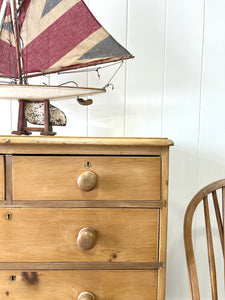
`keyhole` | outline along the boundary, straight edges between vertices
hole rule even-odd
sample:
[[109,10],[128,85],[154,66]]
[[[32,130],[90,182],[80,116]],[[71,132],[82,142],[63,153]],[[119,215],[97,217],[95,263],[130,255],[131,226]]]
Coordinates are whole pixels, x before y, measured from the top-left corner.
[[86,168],[90,168],[91,167],[91,163],[89,162],[90,161],[86,162]]
[[6,219],[9,220],[13,219],[12,218],[12,214],[11,213],[7,213],[6,215]]
[[11,275],[10,278],[11,281],[16,281],[16,275]]

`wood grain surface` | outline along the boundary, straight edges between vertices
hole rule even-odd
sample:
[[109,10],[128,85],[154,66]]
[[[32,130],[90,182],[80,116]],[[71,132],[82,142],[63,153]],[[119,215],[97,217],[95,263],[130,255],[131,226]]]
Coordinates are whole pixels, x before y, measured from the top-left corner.
[[5,175],[4,160],[4,156],[2,155],[0,155],[0,200],[5,200]]
[[[13,160],[13,196],[14,200],[160,200],[160,157],[138,157],[122,156],[118,157],[114,156],[101,157],[87,156],[15,156]],[[93,171],[97,176],[97,185],[95,189],[89,192],[85,192],[79,189],[77,185],[77,180],[80,175],[87,170]],[[90,168],[86,167],[87,162],[90,162]]]
[[141,155],[160,155],[162,147],[166,146],[173,145],[172,141],[165,138],[112,138],[106,137],[100,138],[84,137],[80,138],[76,137],[58,137],[22,136],[21,137],[15,136],[0,136],[0,152],[10,154],[18,153],[19,154],[61,154],[98,155]]
[[158,300],[164,300],[166,296],[166,269],[167,247],[167,229],[168,207],[168,191],[169,169],[169,152],[167,148],[165,147],[162,151],[162,179],[161,183],[162,191],[162,197],[166,202],[166,206],[161,208],[160,213],[160,224],[159,241],[160,239],[159,248],[159,261],[161,261],[165,262],[165,266],[159,270],[158,277],[158,286],[159,284],[160,288],[158,291]]
[[29,271],[25,270],[17,271],[10,270],[12,271],[0,271],[0,280],[1,284],[0,299],[4,300],[8,299],[17,300],[48,300],[50,299],[59,300],[63,299],[68,300],[76,300],[79,294],[86,291],[92,292],[96,296],[96,300],[132,300],[156,300],[157,294],[157,271],[80,271],[34,271],[36,270]]
[[[158,262],[158,233],[159,209],[60,209],[54,208],[36,209],[2,208],[0,211],[0,262],[73,262],[77,261],[130,262]],[[92,250],[84,251],[80,250],[76,241],[79,231],[86,227],[91,227],[97,232],[97,241],[95,246]],[[10,220],[6,219],[8,214],[11,214]]]
[[67,136],[63,137],[57,137],[25,136],[14,136],[0,136],[0,144],[11,145],[9,144],[17,145],[21,145],[25,146],[27,144],[32,144],[37,146],[44,145],[50,145],[67,146],[65,145],[83,146],[92,145],[101,146],[101,147],[106,145],[113,146],[149,146],[147,147],[154,146],[168,146],[173,145],[172,141],[166,138],[144,138],[138,137],[134,138],[124,137],[126,138],[120,137],[71,137]]

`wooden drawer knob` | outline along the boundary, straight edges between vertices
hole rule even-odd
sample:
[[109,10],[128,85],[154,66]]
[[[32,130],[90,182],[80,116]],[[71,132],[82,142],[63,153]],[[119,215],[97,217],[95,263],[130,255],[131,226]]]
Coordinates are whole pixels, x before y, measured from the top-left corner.
[[97,183],[97,176],[94,172],[90,171],[84,171],[78,178],[77,183],[79,188],[84,191],[90,191],[94,189],[96,187]]
[[81,250],[85,250],[86,251],[91,249],[95,246],[97,238],[97,236],[95,230],[91,228],[85,228],[81,229],[78,235],[77,240],[77,244]]
[[96,299],[94,295],[92,293],[88,292],[84,292],[79,295],[77,300],[95,300]]

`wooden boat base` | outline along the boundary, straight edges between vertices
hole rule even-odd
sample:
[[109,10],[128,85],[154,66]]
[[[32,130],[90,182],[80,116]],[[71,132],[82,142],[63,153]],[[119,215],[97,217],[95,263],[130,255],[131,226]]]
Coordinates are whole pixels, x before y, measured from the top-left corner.
[[42,131],[40,134],[40,135],[49,136],[49,135],[52,136],[56,135],[56,132],[48,131]]
[[12,131],[12,134],[19,135],[30,135],[33,133],[29,131],[16,130],[18,131]]
[[44,127],[27,127],[27,121],[25,117],[24,108],[24,101],[26,100],[19,100],[19,107],[18,122],[18,126],[16,131],[12,131],[12,134],[19,135],[31,135],[33,131],[34,132],[40,132],[40,135],[48,136],[52,136],[57,135],[55,134],[57,133],[52,131],[52,126],[50,120],[49,105],[49,100],[44,100]]

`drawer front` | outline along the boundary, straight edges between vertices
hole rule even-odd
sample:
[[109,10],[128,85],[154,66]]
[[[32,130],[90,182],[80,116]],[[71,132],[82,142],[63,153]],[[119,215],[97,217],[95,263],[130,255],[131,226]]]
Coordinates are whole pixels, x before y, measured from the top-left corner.
[[[69,300],[77,300],[80,293],[89,291],[95,296],[96,300],[104,300],[108,299],[113,300],[157,300],[157,271],[73,271],[11,271],[0,271],[0,282],[1,286],[0,295],[0,299],[25,300],[47,300],[51,299],[60,300],[64,299]],[[14,276],[13,281],[11,280],[11,276]]]
[[[158,261],[158,231],[159,213],[158,209],[46,209],[35,209],[3,208],[0,211],[0,262],[61,262],[92,261],[107,262],[116,261],[120,262],[124,261],[128,262],[131,261],[154,262]],[[96,242],[91,250],[82,250],[77,243],[77,238],[80,231],[84,228],[90,228],[96,232]],[[82,245],[89,241],[89,237],[84,236]]]
[[0,200],[5,200],[5,176],[4,172],[5,174],[4,168],[5,170],[4,165],[4,156],[0,156]]
[[[13,160],[13,196],[14,200],[160,200],[160,157],[103,157],[53,156],[15,156]],[[83,191],[77,184],[78,177],[88,171],[96,173],[96,186],[91,191]]]

